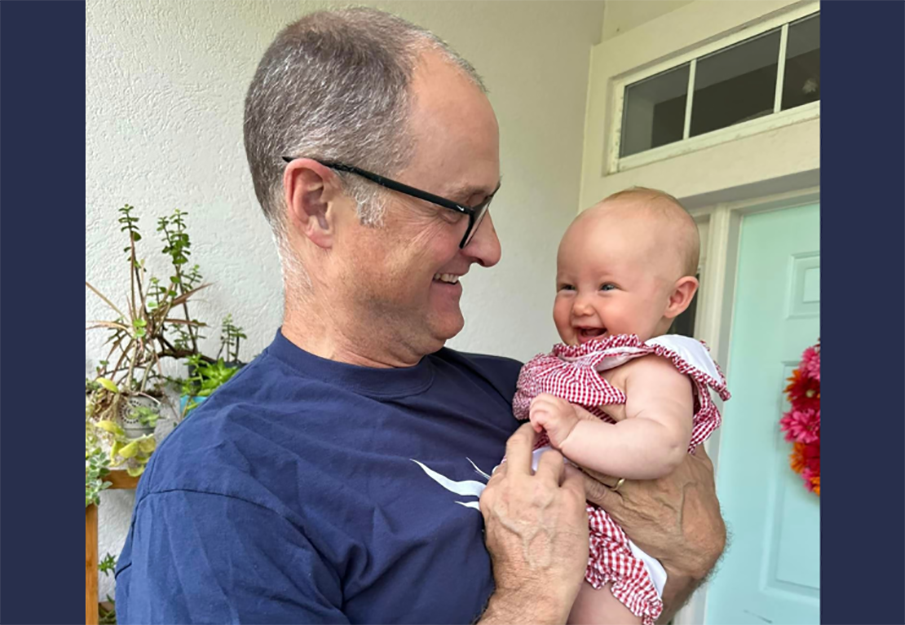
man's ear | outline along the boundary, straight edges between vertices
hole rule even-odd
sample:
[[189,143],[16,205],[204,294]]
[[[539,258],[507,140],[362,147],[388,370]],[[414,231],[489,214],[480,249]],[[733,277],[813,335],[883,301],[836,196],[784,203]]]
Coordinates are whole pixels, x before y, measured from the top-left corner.
[[290,227],[306,237],[319,247],[326,249],[332,247],[335,231],[335,205],[342,192],[335,175],[332,170],[311,159],[295,159],[286,166],[283,179],[284,195]]
[[667,308],[664,314],[666,318],[675,318],[687,309],[691,302],[697,290],[699,283],[695,277],[685,276],[677,281],[669,298]]

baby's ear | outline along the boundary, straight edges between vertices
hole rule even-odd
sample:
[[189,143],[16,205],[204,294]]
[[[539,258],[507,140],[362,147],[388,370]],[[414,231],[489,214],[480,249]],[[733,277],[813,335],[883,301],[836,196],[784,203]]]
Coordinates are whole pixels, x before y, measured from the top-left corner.
[[686,310],[690,304],[698,288],[698,280],[694,277],[690,276],[686,276],[679,279],[675,284],[668,301],[668,305],[666,310],[664,316],[671,319],[676,317]]

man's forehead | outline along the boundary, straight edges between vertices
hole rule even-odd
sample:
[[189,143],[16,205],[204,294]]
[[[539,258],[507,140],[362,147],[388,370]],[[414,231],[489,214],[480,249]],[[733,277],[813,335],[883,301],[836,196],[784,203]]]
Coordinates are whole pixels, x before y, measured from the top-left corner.
[[492,106],[484,93],[459,67],[434,51],[426,51],[415,70],[411,86],[412,100],[409,122],[415,149],[407,170],[414,187],[420,184],[425,188],[450,199],[465,203],[478,196],[486,196],[494,192],[499,184],[499,128]]

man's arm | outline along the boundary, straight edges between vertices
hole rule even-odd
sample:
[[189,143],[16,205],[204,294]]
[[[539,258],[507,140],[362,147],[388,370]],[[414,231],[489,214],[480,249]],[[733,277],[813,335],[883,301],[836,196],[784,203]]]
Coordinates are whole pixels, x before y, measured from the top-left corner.
[[663,594],[664,609],[658,622],[667,623],[682,606],[714,567],[726,544],[726,531],[716,496],[712,463],[701,445],[694,455],[689,454],[673,473],[657,480],[627,481],[615,493],[602,485],[616,482],[614,478],[586,471],[585,485],[588,499],[604,508],[639,547],[662,563],[667,572],[668,578]]
[[492,560],[495,590],[479,623],[485,625],[520,623],[565,623],[583,579],[588,557],[588,529],[584,489],[581,475],[574,467],[566,465],[558,452],[548,451],[542,455],[536,473],[531,471],[531,458],[535,433],[530,423],[525,423],[507,442],[506,460],[491,477],[480,499],[480,507],[485,520],[485,541]]

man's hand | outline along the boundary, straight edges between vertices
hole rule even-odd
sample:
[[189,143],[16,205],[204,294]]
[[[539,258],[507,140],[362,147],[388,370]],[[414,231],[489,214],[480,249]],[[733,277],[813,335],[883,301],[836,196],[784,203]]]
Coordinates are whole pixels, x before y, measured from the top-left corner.
[[605,509],[636,544],[647,553],[661,562],[667,571],[668,579],[664,595],[664,611],[660,621],[667,622],[714,566],[725,546],[726,532],[715,491],[713,467],[703,447],[699,446],[694,455],[689,454],[674,472],[660,479],[641,481],[627,481],[615,492],[602,485],[614,485],[617,479],[586,470],[585,485],[588,499]]
[[562,450],[563,444],[579,421],[579,416],[574,406],[565,400],[548,393],[541,393],[532,400],[529,409],[529,420],[536,432],[546,431],[552,446],[558,450]]
[[491,557],[496,588],[480,623],[565,623],[583,579],[588,560],[588,526],[582,475],[577,469],[564,463],[562,454],[551,450],[542,454],[536,472],[532,472],[531,463],[535,433],[530,424],[523,424],[507,442],[506,461],[494,472],[480,498],[480,508],[485,520],[485,542]]

